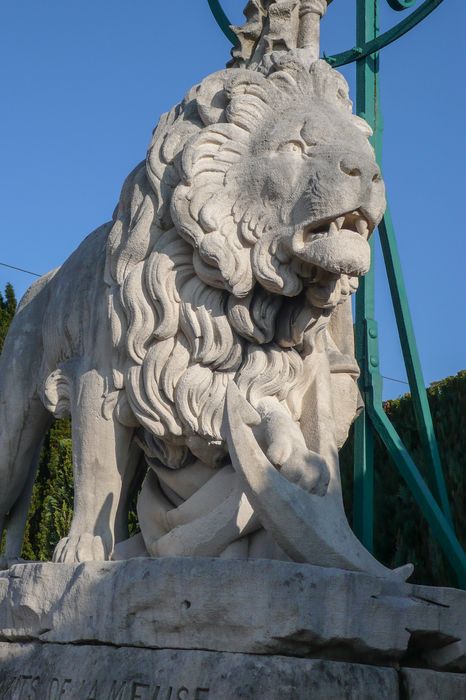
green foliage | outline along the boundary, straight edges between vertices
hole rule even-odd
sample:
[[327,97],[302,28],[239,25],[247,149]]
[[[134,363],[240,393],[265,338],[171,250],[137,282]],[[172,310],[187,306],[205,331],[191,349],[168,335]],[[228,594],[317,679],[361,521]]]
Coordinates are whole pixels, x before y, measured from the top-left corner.
[[[1,353],[6,335],[10,324],[16,309],[17,303],[13,287],[9,282],[5,288],[4,296],[0,291],[0,353]],[[3,533],[0,543],[0,552],[3,551],[5,537],[5,533]]]
[[72,460],[71,427],[69,420],[60,420],[55,422],[45,438],[40,460],[36,482],[34,486],[29,516],[27,524],[23,546],[22,556],[27,559],[47,560],[51,559],[54,547],[62,537],[67,535],[70,527],[73,511],[73,483]]
[[[432,537],[427,523],[381,441],[377,437],[375,447],[375,489],[374,510],[375,514],[374,533],[375,555],[385,564],[392,567],[411,561],[415,566],[413,581],[436,585],[455,585],[455,579],[439,547]],[[461,545],[466,548],[466,374],[464,370],[456,375],[430,385],[427,393],[433,419],[456,532]],[[395,400],[386,402],[384,406],[386,412],[421,472],[426,479],[426,469],[424,464],[410,394]],[[345,505],[350,516],[352,504],[352,437],[341,452],[342,471],[345,493]]]
[[15,312],[17,305],[15,294],[13,287],[9,282],[5,288],[4,296],[0,291],[0,353],[2,350],[4,341],[10,324]]

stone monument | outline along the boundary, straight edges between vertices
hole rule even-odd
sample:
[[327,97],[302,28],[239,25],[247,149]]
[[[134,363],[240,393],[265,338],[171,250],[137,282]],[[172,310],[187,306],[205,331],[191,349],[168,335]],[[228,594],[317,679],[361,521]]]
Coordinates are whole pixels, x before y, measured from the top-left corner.
[[[0,584],[0,698],[202,700],[245,698],[457,698],[466,693],[466,598],[460,591],[409,585],[410,564],[392,571],[380,564],[353,535],[344,512],[337,454],[360,407],[353,344],[351,296],[370,264],[368,238],[385,211],[384,186],[364,120],[354,116],[343,76],[319,59],[319,24],[328,0],[250,0],[230,66],[204,79],[158,122],[145,160],[128,176],[112,221],[95,230],[60,268],[39,279],[26,293],[11,327],[0,363],[0,526],[7,531]],[[72,419],[75,507],[70,533],[56,545],[52,563],[18,563],[40,444],[52,418],[67,415]],[[140,533],[129,539],[127,528],[128,503],[140,486],[137,504]]]

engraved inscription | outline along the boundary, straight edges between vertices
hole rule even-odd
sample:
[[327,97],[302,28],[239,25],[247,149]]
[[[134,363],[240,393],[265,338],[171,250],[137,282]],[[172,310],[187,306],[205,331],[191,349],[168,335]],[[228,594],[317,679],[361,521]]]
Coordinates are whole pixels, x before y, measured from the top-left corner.
[[162,685],[155,682],[149,683],[141,681],[108,679],[104,681],[88,679],[74,679],[67,677],[47,677],[39,675],[22,674],[5,678],[0,680],[0,700],[63,700],[77,698],[84,700],[209,700],[209,687],[189,687],[182,685]]

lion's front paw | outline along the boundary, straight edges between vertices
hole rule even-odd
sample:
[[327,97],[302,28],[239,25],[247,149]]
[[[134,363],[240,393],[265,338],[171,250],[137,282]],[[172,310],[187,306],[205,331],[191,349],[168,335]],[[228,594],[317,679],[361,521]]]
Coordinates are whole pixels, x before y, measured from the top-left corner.
[[325,460],[316,453],[308,450],[304,453],[299,452],[294,452],[291,458],[281,466],[280,472],[290,481],[307,491],[316,495],[323,496],[326,494],[330,478],[330,474]]
[[327,492],[330,476],[328,467],[324,459],[318,454],[308,449],[300,427],[282,407],[278,406],[276,400],[271,398],[261,400],[257,407],[262,419],[256,430],[257,438],[270,462],[278,469],[285,478],[307,491],[323,497]]
[[28,561],[19,557],[8,557],[5,555],[0,555],[0,571],[7,570],[13,566],[17,564],[22,564]]
[[101,536],[95,536],[89,533],[85,533],[75,536],[69,536],[61,539],[56,546],[53,557],[53,562],[70,563],[89,561],[106,560],[107,558],[104,544]]
[[271,441],[267,447],[266,452],[267,457],[274,465],[278,466],[286,464],[292,457],[294,449],[294,445],[292,437],[289,435],[285,435],[282,433]]

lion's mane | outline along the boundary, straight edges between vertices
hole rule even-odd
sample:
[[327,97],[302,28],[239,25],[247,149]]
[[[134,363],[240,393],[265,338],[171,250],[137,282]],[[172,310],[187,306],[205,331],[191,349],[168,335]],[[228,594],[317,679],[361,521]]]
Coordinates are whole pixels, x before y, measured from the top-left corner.
[[299,419],[305,382],[302,354],[304,333],[319,326],[323,311],[312,308],[305,299],[299,265],[280,254],[277,230],[270,223],[271,206],[249,200],[249,194],[232,174],[249,149],[253,133],[274,106],[321,97],[344,110],[351,109],[344,80],[324,62],[315,62],[309,71],[290,58],[285,65],[271,65],[261,73],[239,68],[217,72],[189,91],[182,103],[163,116],[155,130],[146,159],[126,179],[108,240],[106,269],[113,340],[118,353],[114,375],[115,390],[124,390],[116,408],[122,421],[128,420],[127,403],[144,433],[143,445],[149,459],[155,458],[172,467],[180,467],[194,455],[222,454],[221,424],[227,383],[233,379],[253,405],[263,396],[274,396],[287,405],[294,419]]

